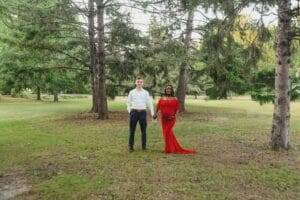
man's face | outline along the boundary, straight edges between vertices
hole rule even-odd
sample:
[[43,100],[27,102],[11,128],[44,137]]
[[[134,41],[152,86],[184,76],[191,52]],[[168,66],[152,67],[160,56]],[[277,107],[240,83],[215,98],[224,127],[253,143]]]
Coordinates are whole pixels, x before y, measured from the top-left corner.
[[136,81],[136,85],[138,88],[142,88],[144,83],[143,79],[137,79]]

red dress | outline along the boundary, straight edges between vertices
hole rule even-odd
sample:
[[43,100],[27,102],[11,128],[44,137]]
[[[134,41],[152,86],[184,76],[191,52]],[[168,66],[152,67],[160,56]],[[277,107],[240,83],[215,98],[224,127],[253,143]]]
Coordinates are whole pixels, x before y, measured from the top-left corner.
[[180,144],[178,142],[174,134],[173,129],[174,126],[176,122],[176,119],[175,115],[179,108],[179,104],[178,100],[174,98],[175,99],[160,99],[157,105],[157,107],[160,111],[161,117],[161,122],[163,131],[163,135],[165,146],[165,153],[189,154],[197,153],[195,152],[197,151],[182,148]]

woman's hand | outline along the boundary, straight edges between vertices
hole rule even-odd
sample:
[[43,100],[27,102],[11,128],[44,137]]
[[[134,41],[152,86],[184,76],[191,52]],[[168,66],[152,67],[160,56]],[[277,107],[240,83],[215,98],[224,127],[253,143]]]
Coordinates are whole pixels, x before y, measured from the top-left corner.
[[172,116],[171,116],[166,119],[171,120],[177,117],[174,115]]

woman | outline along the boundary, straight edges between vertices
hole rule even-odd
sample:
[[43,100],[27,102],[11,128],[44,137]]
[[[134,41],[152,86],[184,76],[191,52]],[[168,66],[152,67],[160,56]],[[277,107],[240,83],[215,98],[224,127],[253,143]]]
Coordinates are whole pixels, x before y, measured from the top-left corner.
[[185,149],[181,147],[181,146],[176,139],[175,134],[174,136],[173,128],[176,122],[176,116],[178,112],[179,108],[179,104],[178,100],[174,97],[174,90],[172,86],[168,84],[165,88],[164,95],[158,102],[155,115],[153,117],[155,120],[157,117],[157,113],[160,112],[162,128],[163,130],[163,135],[165,146],[165,153],[189,154],[197,153],[193,150]]

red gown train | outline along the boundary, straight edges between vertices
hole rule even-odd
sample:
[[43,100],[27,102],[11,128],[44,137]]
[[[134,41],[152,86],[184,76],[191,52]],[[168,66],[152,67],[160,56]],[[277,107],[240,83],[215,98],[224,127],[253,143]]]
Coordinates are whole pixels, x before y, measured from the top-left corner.
[[196,153],[196,151],[191,149],[185,149],[181,147],[174,134],[173,129],[174,126],[176,122],[176,118],[175,115],[179,108],[179,104],[178,100],[174,98],[175,99],[160,99],[157,106],[160,111],[162,129],[163,131],[163,135],[165,146],[165,153],[186,154],[192,154]]

